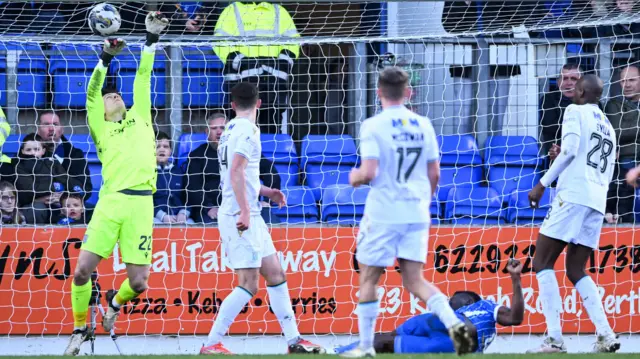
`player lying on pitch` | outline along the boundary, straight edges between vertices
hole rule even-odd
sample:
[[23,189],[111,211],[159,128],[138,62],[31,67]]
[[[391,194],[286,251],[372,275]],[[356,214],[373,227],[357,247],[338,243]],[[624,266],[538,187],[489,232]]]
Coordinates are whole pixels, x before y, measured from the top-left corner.
[[108,308],[102,323],[106,333],[112,329],[119,313],[120,307],[146,290],[152,256],[153,205],[152,193],[156,191],[156,175],[155,138],[151,114],[151,77],[155,55],[155,45],[159,39],[159,34],[168,26],[168,20],[157,11],[147,14],[145,21],[147,33],[145,45],[140,57],[140,65],[134,81],[133,106],[127,111],[122,97],[116,91],[104,91],[103,87],[110,62],[126,46],[122,39],[109,39],[105,41],[100,60],[94,70],[88,86],[86,109],[90,132],[98,151],[98,156],[103,166],[102,171],[104,182],[100,192],[100,198],[86,232],[75,269],[71,291],[71,299],[74,322],[74,329],[64,355],[77,355],[83,342],[88,340],[91,334],[86,325],[88,308],[92,292],[91,275],[102,259],[109,257],[118,241],[122,260],[126,265],[128,278],[123,281],[118,291],[107,293]]
[[[489,300],[483,300],[477,293],[468,291],[456,292],[449,301],[450,305],[455,311],[457,316],[467,324],[471,333],[477,340],[474,351],[481,353],[490,345],[496,335],[496,324],[507,326],[521,325],[524,314],[524,300],[521,285],[521,276],[522,265],[520,261],[511,259],[506,267],[512,278],[513,294],[511,307],[501,306]],[[376,334],[374,338],[374,346],[376,353],[400,353],[404,354],[433,353],[455,353],[454,345],[444,324],[432,313],[424,313],[411,318],[402,324],[394,332]],[[359,346],[358,342],[334,349],[339,354]]]

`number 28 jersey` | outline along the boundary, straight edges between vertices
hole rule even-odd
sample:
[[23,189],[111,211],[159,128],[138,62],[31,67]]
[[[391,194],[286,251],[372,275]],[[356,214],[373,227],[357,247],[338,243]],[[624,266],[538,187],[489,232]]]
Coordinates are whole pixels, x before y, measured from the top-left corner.
[[580,137],[578,154],[565,170],[559,176],[556,195],[560,200],[589,207],[603,214],[605,213],[608,188],[613,176],[617,147],[615,132],[610,122],[597,105],[591,104],[579,105],[571,104],[566,108],[562,125],[562,138],[571,135],[576,135]]
[[363,122],[360,137],[360,148],[362,159],[378,159],[378,171],[371,184],[371,189],[366,201],[364,214],[370,221],[378,223],[430,223],[431,186],[427,173],[427,163],[439,160],[439,150],[434,130],[429,119],[416,114],[402,106],[394,106],[384,110],[379,114]]
[[220,167],[220,171],[222,195],[222,202],[219,209],[220,213],[228,215],[236,215],[240,213],[240,208],[233,190],[230,177],[230,168],[235,154],[238,154],[246,158],[248,162],[245,171],[245,193],[246,199],[249,205],[251,215],[258,215],[261,211],[261,206],[259,202],[259,194],[261,186],[259,178],[260,173],[259,169],[259,165],[261,157],[261,151],[260,132],[257,126],[244,118],[236,118],[227,123],[223,135],[221,136],[218,148],[218,159]]

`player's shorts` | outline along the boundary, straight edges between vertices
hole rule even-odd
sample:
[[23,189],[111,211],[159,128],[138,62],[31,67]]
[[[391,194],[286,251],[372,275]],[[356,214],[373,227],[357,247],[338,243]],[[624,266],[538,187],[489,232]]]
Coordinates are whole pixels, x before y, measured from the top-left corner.
[[128,264],[147,265],[151,264],[152,258],[152,239],[154,210],[152,195],[130,195],[117,192],[101,195],[87,229],[82,245],[82,249],[93,253],[107,259],[112,253],[117,241],[123,262]]
[[604,218],[603,214],[589,207],[564,201],[557,195],[553,201],[550,209],[540,229],[540,233],[548,237],[566,242],[597,249]]
[[429,230],[429,223],[396,224],[378,223],[372,223],[365,215],[361,222],[356,244],[357,248],[356,259],[367,266],[386,267],[393,265],[396,258],[409,260],[424,263],[426,262]]
[[232,269],[260,268],[263,258],[276,253],[271,236],[265,223],[260,214],[251,215],[249,229],[240,233],[236,226],[237,220],[239,216],[220,214],[218,217],[218,222],[221,239],[223,246]]

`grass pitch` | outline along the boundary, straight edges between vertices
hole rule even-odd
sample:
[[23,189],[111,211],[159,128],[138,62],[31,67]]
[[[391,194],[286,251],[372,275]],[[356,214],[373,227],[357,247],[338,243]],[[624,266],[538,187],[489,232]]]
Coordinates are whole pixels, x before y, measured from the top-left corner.
[[[613,354],[599,354],[577,353],[575,354],[477,354],[467,355],[461,358],[478,359],[518,359],[533,358],[556,359],[578,358],[593,359],[611,359]],[[389,354],[378,354],[375,359],[395,359],[399,358],[408,359],[448,359],[457,358],[454,354],[423,354],[411,355]],[[195,355],[154,355],[142,356],[117,356],[118,358],[145,359],[184,359],[188,358],[192,359]],[[283,359],[285,355],[234,355],[230,358],[237,359]],[[4,357],[0,356],[3,359],[7,358],[26,359],[56,359],[67,358],[63,356],[8,356]],[[287,359],[305,359],[320,358],[327,359],[336,355],[323,355],[319,356],[309,355],[286,355]],[[615,354],[615,358],[625,358],[623,359],[639,358],[640,354],[633,354]],[[92,358],[101,359],[113,359],[115,356],[92,356]]]

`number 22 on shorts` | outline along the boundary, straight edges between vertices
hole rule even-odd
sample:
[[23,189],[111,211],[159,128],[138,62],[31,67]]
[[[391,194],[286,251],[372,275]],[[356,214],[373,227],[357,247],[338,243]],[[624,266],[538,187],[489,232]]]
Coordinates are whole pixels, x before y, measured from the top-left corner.
[[152,240],[152,236],[148,236],[144,235],[142,236],[140,236],[140,238],[141,242],[138,248],[139,250],[144,251],[151,251]]

